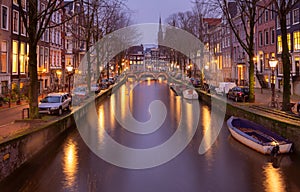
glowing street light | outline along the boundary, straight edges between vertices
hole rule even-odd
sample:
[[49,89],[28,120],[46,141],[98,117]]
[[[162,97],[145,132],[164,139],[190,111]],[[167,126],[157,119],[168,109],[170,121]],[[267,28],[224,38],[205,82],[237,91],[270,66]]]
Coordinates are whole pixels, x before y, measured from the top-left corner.
[[271,68],[271,89],[272,93],[271,98],[271,107],[275,107],[275,74],[274,76],[275,67],[277,66],[278,60],[274,59],[276,58],[272,58],[269,60],[269,64]]

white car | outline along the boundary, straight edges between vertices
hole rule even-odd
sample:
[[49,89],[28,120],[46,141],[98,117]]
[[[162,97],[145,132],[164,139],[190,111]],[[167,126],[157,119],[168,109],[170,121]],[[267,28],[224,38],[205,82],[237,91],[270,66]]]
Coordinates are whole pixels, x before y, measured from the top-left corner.
[[220,82],[219,85],[220,86],[215,89],[216,93],[223,96],[227,95],[228,91],[234,87],[236,87],[236,84],[232,82]]
[[38,106],[39,110],[39,113],[54,114],[62,115],[64,109],[65,110],[70,110],[72,102],[72,100],[71,96],[67,93],[49,93],[48,95],[41,100]]

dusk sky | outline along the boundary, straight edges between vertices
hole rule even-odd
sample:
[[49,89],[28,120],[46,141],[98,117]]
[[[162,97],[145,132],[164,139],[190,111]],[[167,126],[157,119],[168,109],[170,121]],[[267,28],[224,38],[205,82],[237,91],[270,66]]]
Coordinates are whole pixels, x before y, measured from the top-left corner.
[[161,15],[163,23],[170,14],[182,11],[192,10],[191,9],[193,5],[191,0],[127,0],[127,4],[130,9],[134,12],[132,15],[132,20],[133,20],[135,24],[148,23],[158,23],[159,19],[160,14]]

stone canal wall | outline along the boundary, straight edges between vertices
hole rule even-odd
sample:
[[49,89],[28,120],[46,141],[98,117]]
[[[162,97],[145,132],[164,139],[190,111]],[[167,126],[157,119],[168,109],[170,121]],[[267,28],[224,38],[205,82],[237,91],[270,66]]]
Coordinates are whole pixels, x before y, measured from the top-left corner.
[[247,119],[251,121],[255,122],[264,126],[288,139],[294,143],[294,151],[298,153],[300,152],[300,124],[290,122],[279,117],[270,116],[257,111],[253,111],[248,107],[243,107],[234,103],[227,102],[227,98],[220,98],[202,91],[197,90],[199,95],[199,99],[205,102],[206,104],[211,105],[213,99],[213,104],[217,106],[220,110],[225,111],[227,116],[235,116]]
[[[93,97],[84,104],[78,108],[74,109],[71,113],[55,121],[42,126],[32,130],[29,130],[21,135],[17,135],[10,139],[4,142],[0,143],[0,181],[2,180],[39,152],[45,147],[53,142],[70,128],[75,126],[74,116],[81,117],[85,116],[86,112],[91,105],[96,105],[103,100],[112,93],[112,87],[102,92],[96,98],[94,103]],[[124,79],[115,86],[115,88],[121,85],[126,81]]]

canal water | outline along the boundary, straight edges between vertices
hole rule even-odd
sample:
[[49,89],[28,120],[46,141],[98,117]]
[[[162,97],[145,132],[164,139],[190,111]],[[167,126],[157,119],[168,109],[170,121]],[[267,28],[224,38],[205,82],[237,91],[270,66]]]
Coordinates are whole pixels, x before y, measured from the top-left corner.
[[[200,110],[199,120],[195,134],[190,126],[189,122],[193,121],[193,108],[195,104],[186,101],[172,92],[165,81],[148,81],[141,82],[137,85],[133,82],[128,82],[118,90],[121,94],[117,96],[113,95],[105,100],[96,107],[99,127],[94,134],[96,145],[101,146],[106,146],[108,141],[104,138],[105,132],[117,142],[125,146],[138,149],[147,149],[160,145],[171,138],[185,117],[187,137],[192,134],[191,140],[181,153],[170,160],[161,165],[145,169],[130,169],[119,167],[101,159],[89,145],[76,128],[69,132],[66,137],[59,139],[36,157],[14,173],[7,179],[0,184],[0,191],[43,191],[79,191],[124,192],[165,192],[169,191],[176,192],[222,191],[239,192],[267,191],[274,192],[295,192],[300,191],[300,158],[296,154],[286,155],[281,155],[274,161],[268,156],[262,155],[246,147],[231,137],[224,122],[216,140],[206,153],[198,154],[199,146],[212,122],[211,108],[202,103],[196,103]],[[152,133],[139,135],[124,129],[114,116],[117,109],[121,118],[131,114],[138,122],[147,122],[154,114],[149,113],[149,106],[154,100],[159,100],[164,104],[167,114],[160,128]],[[131,161],[135,162],[135,157],[125,157]],[[88,129],[88,125],[82,127]]]

